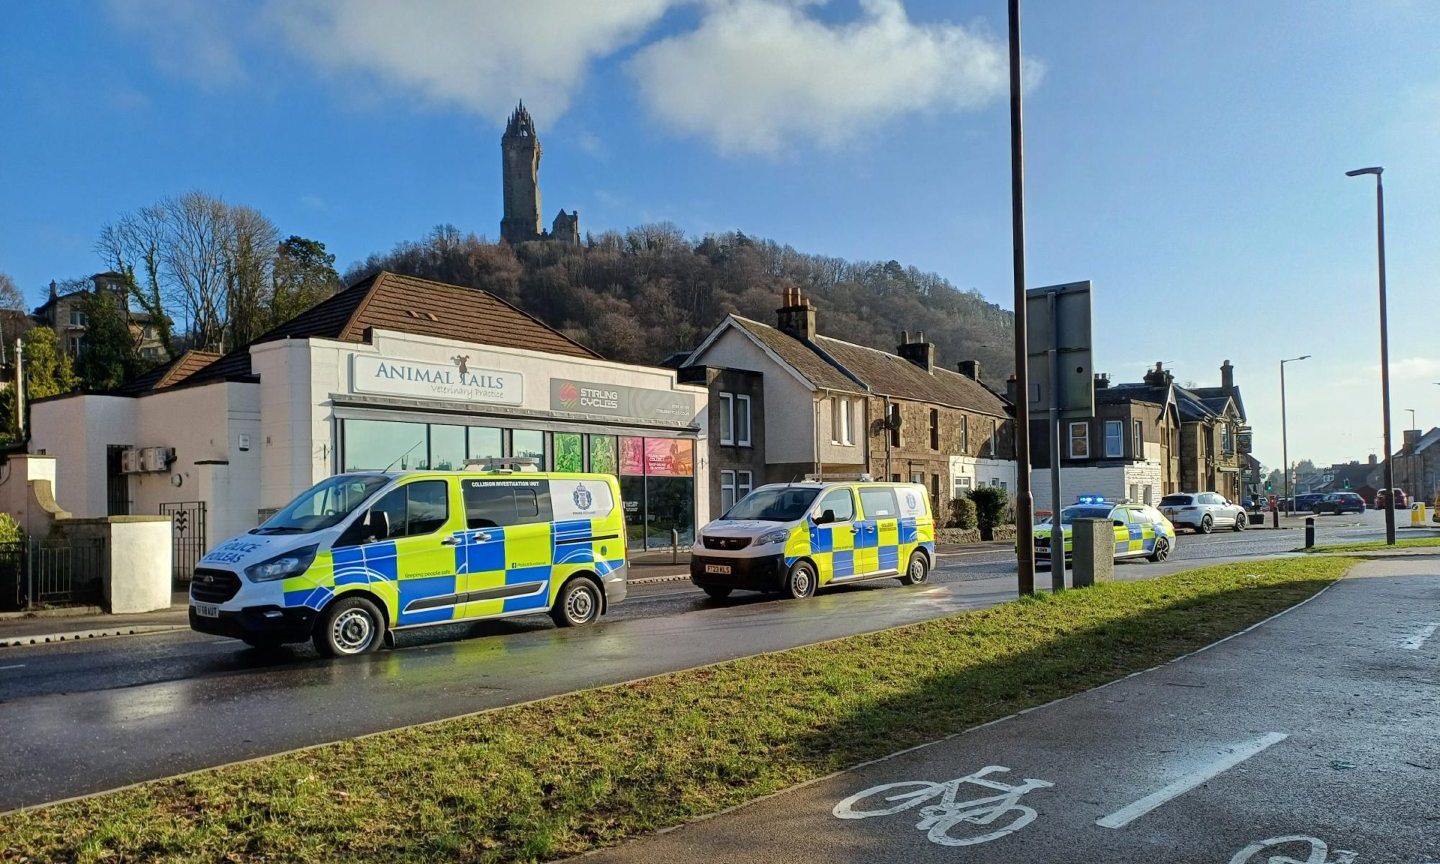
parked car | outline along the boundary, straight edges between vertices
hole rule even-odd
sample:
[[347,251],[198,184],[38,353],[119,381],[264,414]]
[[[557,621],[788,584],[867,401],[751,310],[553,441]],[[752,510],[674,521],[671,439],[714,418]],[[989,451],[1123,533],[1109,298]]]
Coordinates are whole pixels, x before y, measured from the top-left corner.
[[[1393,509],[1407,509],[1410,505],[1408,498],[1402,489],[1396,488],[1392,490],[1394,500]],[[1388,500],[1391,496],[1387,495],[1387,490],[1382,489],[1377,492],[1375,497],[1374,508],[1384,510],[1388,505]]]
[[1210,533],[1215,527],[1229,527],[1236,531],[1244,531],[1248,525],[1248,517],[1242,507],[1213,492],[1166,494],[1157,505],[1160,511],[1176,528],[1185,527],[1200,533]]
[[1324,497],[1324,493],[1302,493],[1296,495],[1291,499],[1282,499],[1280,506],[1282,511],[1287,513],[1306,512],[1311,512],[1314,505]]
[[1366,508],[1364,500],[1360,495],[1352,492],[1329,493],[1312,505],[1312,512],[1317,515],[1324,513],[1339,515],[1346,513],[1354,513],[1363,514]]

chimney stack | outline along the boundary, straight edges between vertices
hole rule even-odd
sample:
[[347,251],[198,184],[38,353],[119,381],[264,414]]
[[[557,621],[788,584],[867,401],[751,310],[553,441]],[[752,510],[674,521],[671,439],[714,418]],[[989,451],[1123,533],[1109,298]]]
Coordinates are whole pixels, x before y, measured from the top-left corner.
[[1170,384],[1173,380],[1173,374],[1163,368],[1163,362],[1157,361],[1153,370],[1148,370],[1143,379],[1146,384],[1154,386],[1162,386]]
[[1223,390],[1228,394],[1233,394],[1234,390],[1234,376],[1233,374],[1234,368],[1228,359],[1223,362],[1221,369],[1221,385]]
[[1094,386],[1096,390],[1106,389],[1109,387],[1110,381],[1108,373],[1095,373],[1094,378]]
[[1372,466],[1377,465],[1378,461],[1377,455],[1375,453],[1371,453],[1368,457],[1368,464]]
[[816,335],[816,311],[798,287],[786,286],[782,292],[782,307],[777,310],[777,329],[797,339],[812,342]]
[[902,358],[912,363],[927,372],[932,372],[935,364],[935,346],[925,340],[923,331],[916,331],[913,336],[907,331],[902,331],[901,337],[902,341],[897,350],[897,354]]
[[1012,373],[1007,376],[1005,392],[1006,398],[1012,405],[1016,403],[1018,395],[1018,382],[1015,373]]
[[1407,451],[1413,452],[1415,446],[1422,436],[1421,430],[1411,429],[1403,430],[1403,448]]
[[981,377],[981,366],[980,361],[972,359],[961,361],[957,364],[958,373],[978,382]]

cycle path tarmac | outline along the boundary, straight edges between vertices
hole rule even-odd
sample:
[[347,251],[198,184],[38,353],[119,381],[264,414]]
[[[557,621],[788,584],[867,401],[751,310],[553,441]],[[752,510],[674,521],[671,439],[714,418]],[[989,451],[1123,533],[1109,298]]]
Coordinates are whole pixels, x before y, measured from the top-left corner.
[[[743,862],[1141,862],[1404,862],[1440,862],[1440,560],[1440,556],[1369,561],[1311,601],[1194,655],[1112,684],[774,796],[728,813],[584,857],[587,863],[705,860]],[[943,808],[944,784],[986,770],[985,781],[1025,789],[982,825],[958,817],[986,806]],[[1005,793],[968,782],[956,785],[955,801],[964,802]],[[947,845],[991,833],[996,839],[964,845]],[[909,805],[889,816],[864,814]],[[907,784],[864,795],[885,784]]]

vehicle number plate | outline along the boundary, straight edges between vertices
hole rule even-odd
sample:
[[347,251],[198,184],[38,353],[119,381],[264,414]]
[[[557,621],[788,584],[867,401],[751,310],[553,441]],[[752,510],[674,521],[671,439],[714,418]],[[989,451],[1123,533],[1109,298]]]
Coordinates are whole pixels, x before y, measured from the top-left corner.
[[219,618],[219,607],[211,604],[206,604],[196,603],[192,605],[198,617],[215,618]]
[[731,573],[731,566],[723,564],[706,564],[703,571],[709,574],[715,574],[726,575]]

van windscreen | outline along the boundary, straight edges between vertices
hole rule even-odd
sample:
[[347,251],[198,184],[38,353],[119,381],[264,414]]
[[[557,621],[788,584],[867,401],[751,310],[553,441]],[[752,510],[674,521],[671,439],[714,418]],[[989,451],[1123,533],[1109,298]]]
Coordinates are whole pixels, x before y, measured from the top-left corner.
[[296,534],[324,530],[338,524],[373,494],[390,482],[390,478],[383,475],[342,474],[327,479],[307,490],[252,532],[258,534]]
[[726,521],[751,520],[782,522],[791,522],[802,518],[819,493],[818,488],[784,487],[767,487],[756,490],[738,502],[720,518]]

